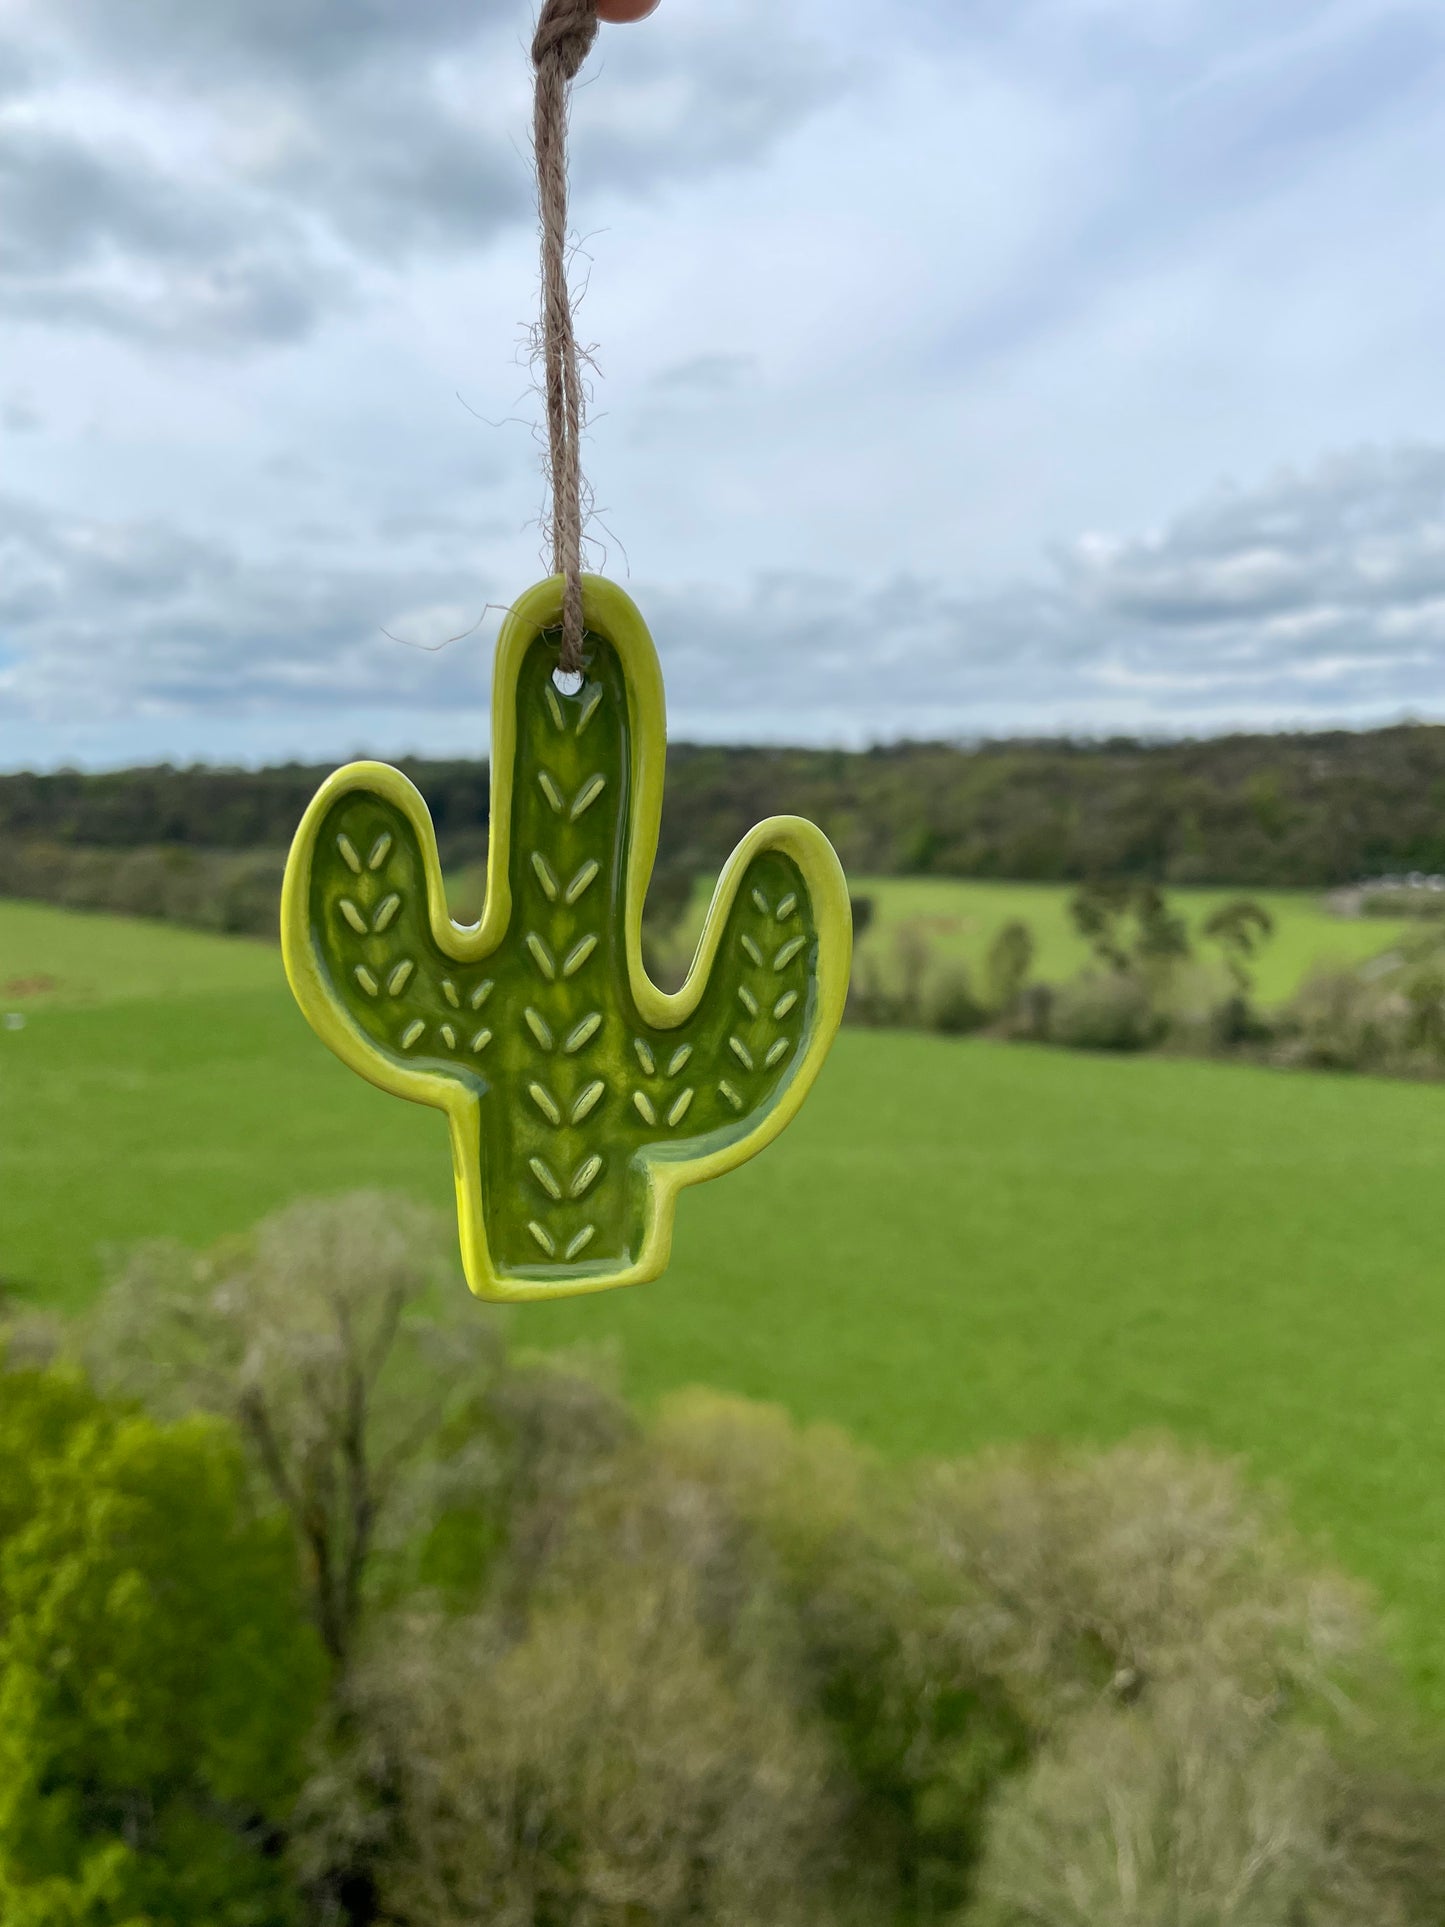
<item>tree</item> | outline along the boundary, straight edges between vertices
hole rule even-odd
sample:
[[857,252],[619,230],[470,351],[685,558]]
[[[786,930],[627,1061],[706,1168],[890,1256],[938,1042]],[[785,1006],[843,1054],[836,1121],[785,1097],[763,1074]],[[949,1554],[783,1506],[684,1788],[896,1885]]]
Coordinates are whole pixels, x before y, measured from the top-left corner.
[[323,1690],[325,1663],[306,1621],[285,1533],[247,1508],[242,1458],[228,1427],[206,1418],[165,1426],[97,1399],[76,1377],[21,1370],[0,1376],[0,1461],[7,1470],[0,1497],[0,1915],[7,1927],[270,1926],[292,1919],[291,1893],[278,1856],[282,1823],[302,1777],[303,1751]]
[[137,1252],[102,1300],[88,1334],[87,1361],[101,1383],[136,1394],[161,1413],[205,1409],[232,1418],[243,1436],[255,1474],[291,1523],[317,1630],[338,1675],[347,1668],[378,1554],[399,1553],[425,1515],[445,1506],[448,1494],[490,1477],[496,1449],[488,1435],[486,1396],[504,1361],[499,1326],[444,1266],[439,1220],[404,1200],[363,1193],[329,1201],[302,1202],[263,1221],[252,1236],[198,1256],[173,1243],[153,1243]]
[[[316,1736],[315,1769],[292,1830],[308,1903],[321,1922],[367,1923],[376,1918],[380,1819],[396,1795],[391,1767],[374,1782],[371,1808],[318,1831],[314,1813],[333,1761],[365,1744],[367,1718],[354,1685],[370,1614],[423,1588],[450,1606],[467,1606],[486,1590],[505,1625],[523,1622],[533,1578],[550,1557],[573,1501],[633,1430],[622,1404],[583,1375],[550,1365],[508,1364],[496,1315],[476,1303],[442,1253],[450,1241],[438,1218],[403,1199],[366,1193],[294,1205],[264,1221],[252,1235],[200,1256],[167,1242],[141,1248],[103,1297],[91,1321],[84,1346],[93,1373],[167,1414],[199,1407],[233,1420],[245,1449],[253,1494],[289,1524],[314,1625],[330,1664],[330,1699]],[[384,1622],[372,1629],[383,1667],[395,1657]]]
[[833,1927],[841,1918],[830,1890],[848,1820],[823,1731],[799,1712],[787,1677],[760,1657],[722,1654],[705,1614],[705,1579],[674,1563],[669,1570],[620,1573],[541,1604],[518,1637],[489,1615],[409,1616],[397,1625],[394,1646],[358,1672],[357,1691],[374,1752],[390,1761],[384,1810],[394,1830],[378,1874],[383,1917],[404,1927],[475,1927],[479,1922],[589,1923],[591,1927],[754,1927]]
[[1106,879],[1083,885],[1070,901],[1070,913],[1077,931],[1090,945],[1097,959],[1119,976],[1141,967],[1167,967],[1189,955],[1190,946],[1186,921],[1172,912],[1163,893],[1155,884]]
[[1025,921],[1014,919],[1002,926],[991,943],[986,961],[986,977],[989,1001],[993,1010],[1010,1011],[1021,993],[1033,962],[1035,947],[1032,930]]
[[1081,886],[1070,900],[1069,911],[1076,930],[1088,943],[1096,958],[1114,972],[1121,974],[1129,968],[1130,958],[1124,942],[1122,928],[1132,896],[1132,885],[1122,880],[1105,879],[1091,881]]
[[924,992],[933,962],[932,949],[924,922],[918,918],[908,918],[894,928],[892,950],[893,984],[902,1023],[916,1025],[924,1022]]
[[1249,898],[1234,898],[1215,909],[1203,925],[1203,935],[1219,946],[1225,965],[1241,997],[1248,997],[1253,987],[1253,977],[1249,965],[1274,934],[1274,921],[1269,911],[1256,900]]
[[1183,918],[1171,912],[1164,894],[1151,883],[1134,887],[1132,906],[1136,929],[1134,953],[1137,960],[1165,965],[1188,957],[1191,949],[1187,924]]

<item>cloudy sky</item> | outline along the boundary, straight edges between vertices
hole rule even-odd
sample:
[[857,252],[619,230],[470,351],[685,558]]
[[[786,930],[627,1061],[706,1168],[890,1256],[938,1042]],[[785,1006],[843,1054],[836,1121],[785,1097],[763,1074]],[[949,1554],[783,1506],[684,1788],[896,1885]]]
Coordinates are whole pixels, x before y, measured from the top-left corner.
[[[1445,9],[1432,0],[668,0],[646,25],[605,29],[574,106],[575,218],[587,286],[579,323],[601,371],[586,459],[599,507],[592,560],[629,586],[660,642],[677,736],[851,742],[913,734],[1131,730],[1155,734],[1445,714]],[[541,574],[536,403],[523,343],[537,294],[528,130],[530,0],[0,0],[0,766],[479,750],[497,610]]]

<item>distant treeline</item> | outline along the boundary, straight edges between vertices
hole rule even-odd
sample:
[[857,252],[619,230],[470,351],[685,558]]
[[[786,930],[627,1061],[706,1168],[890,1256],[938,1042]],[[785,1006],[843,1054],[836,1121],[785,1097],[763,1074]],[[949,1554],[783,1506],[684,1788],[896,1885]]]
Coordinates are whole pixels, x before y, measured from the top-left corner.
[[[715,868],[746,829],[762,815],[797,811],[821,823],[854,873],[1031,879],[1148,878],[1164,883],[1318,887],[1385,872],[1445,871],[1445,726],[1403,725],[1374,731],[1228,737],[1182,743],[1015,741],[977,745],[911,744],[862,751],[672,746],[661,856],[665,869]],[[66,773],[0,776],[0,838],[118,849],[172,845],[231,850],[283,850],[325,769],[292,765],[258,771],[158,768],[93,775]],[[476,762],[403,762],[432,809],[444,858],[450,866],[476,860],[486,842],[487,770]]]
[[163,920],[226,934],[273,938],[277,935],[284,854],[280,851],[228,851],[173,844],[121,848],[59,842],[35,838],[0,839],[0,896],[43,901],[65,908]]

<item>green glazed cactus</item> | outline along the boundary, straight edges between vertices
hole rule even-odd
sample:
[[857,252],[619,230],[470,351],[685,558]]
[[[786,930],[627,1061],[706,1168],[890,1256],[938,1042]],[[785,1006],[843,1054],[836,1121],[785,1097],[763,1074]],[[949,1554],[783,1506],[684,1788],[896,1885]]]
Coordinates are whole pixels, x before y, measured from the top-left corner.
[[662,683],[653,643],[631,599],[603,578],[584,578],[588,665],[576,690],[555,674],[563,586],[557,577],[528,592],[509,614],[499,642],[494,683],[491,835],[485,912],[478,926],[458,926],[448,914],[432,824],[419,793],[397,770],[371,762],[341,768],[321,788],[300,825],[288,865],[281,918],[286,971],[308,1021],[339,1056],[382,1089],[443,1109],[449,1117],[464,1266],[479,1297],[517,1300],[598,1290],[654,1278],[667,1264],[676,1191],[731,1169],[771,1140],[798,1110],[840,1022],[850,972],[851,920],[845,880],[832,847],[812,824],[783,816],[758,825],[736,850],[720,881],[692,971],[680,992],[665,995],[648,980],[641,959],[641,915],[657,843],[665,749]]

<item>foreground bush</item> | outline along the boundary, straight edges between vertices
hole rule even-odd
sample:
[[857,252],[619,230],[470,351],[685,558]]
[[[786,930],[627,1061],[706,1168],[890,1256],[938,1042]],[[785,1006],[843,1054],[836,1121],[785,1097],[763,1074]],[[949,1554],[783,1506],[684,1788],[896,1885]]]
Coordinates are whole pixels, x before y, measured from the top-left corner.
[[1148,1709],[1108,1706],[1091,1710],[1049,1747],[1030,1773],[1004,1791],[994,1816],[972,1921],[980,1927],[1145,1927],[1304,1927],[1327,1897],[1335,1870],[1326,1825],[1327,1758],[1319,1737],[1285,1735],[1231,1693],[1178,1686],[1159,1694]]
[[1318,1573],[1275,1506],[1245,1489],[1236,1467],[1164,1440],[1123,1445],[1102,1453],[999,1453],[925,1471],[914,1500],[913,1529],[946,1576],[951,1633],[1003,1681],[1041,1739],[1103,1700],[1139,1705],[1160,1689],[1197,1685],[1263,1704],[1275,1720],[1325,1709],[1372,1655],[1373,1629],[1363,1594],[1340,1577]]
[[1007,1684],[1035,1736],[1027,1768],[1004,1783],[991,1810],[970,1922],[982,1927],[1179,1927],[1295,1927],[1339,1876],[1328,1820],[1329,1735],[1375,1661],[1373,1629],[1363,1597],[1341,1580],[1315,1572],[1275,1510],[1245,1493],[1233,1468],[1162,1442],[1040,1459],[1015,1454],[937,1470],[922,1484],[918,1524],[955,1576],[954,1638]]
[[994,1813],[970,1927],[1265,1927],[1417,1927],[1439,1920],[1445,1887],[1445,1788],[1436,1775],[1414,1780],[1399,1759],[1387,1768],[1362,1766],[1351,1743],[1340,1757],[1319,1730],[1280,1730],[1266,1706],[1225,1692],[1181,1685],[1169,1688],[1147,1717],[1132,1707],[1098,1707],[1058,1736],[1030,1772],[1004,1789]]
[[0,1848],[0,1920],[17,1927],[137,1927],[137,1923],[210,1922],[236,1927],[290,1920],[294,1895],[274,1847],[304,1772],[304,1747],[319,1708],[323,1674],[320,1651],[305,1622],[285,1535],[245,1507],[240,1456],[224,1429],[195,1419],[170,1428],[106,1405],[66,1376],[20,1370],[0,1379]]
[[[1234,1467],[1160,1439],[1097,1452],[1013,1450],[941,1465],[889,1468],[831,1427],[799,1427],[779,1410],[704,1391],[673,1395],[644,1423],[593,1368],[521,1355],[443,1266],[439,1227],[393,1200],[305,1204],[201,1258],[163,1245],[138,1254],[96,1313],[82,1348],[113,1393],[144,1398],[165,1424],[103,1405],[75,1379],[12,1372],[0,1394],[37,1465],[72,1451],[71,1407],[105,1415],[103,1437],[199,1457],[208,1474],[143,1484],[156,1525],[145,1555],[98,1531],[79,1565],[66,1549],[87,1509],[73,1479],[28,1570],[45,1601],[56,1573],[138,1574],[134,1636],[111,1648],[112,1619],[31,1617],[59,1630],[12,1660],[22,1709],[80,1653],[93,1704],[65,1688],[83,1742],[16,1718],[17,1832],[0,1834],[5,1924],[242,1922],[279,1927],[297,1907],[309,1927],[697,1927],[751,1923],[989,1927],[1436,1927],[1445,1916],[1445,1791],[1433,1762],[1410,1753],[1368,1601],[1318,1565]],[[54,1856],[112,1877],[107,1853],[139,1853],[154,1884],[50,1901],[20,1851],[64,1824]],[[0,1491],[0,1547],[20,1543],[40,1488],[26,1479]],[[241,1912],[211,1899],[224,1858]],[[88,1727],[124,1707],[115,1742]],[[128,1459],[87,1478],[136,1480]]]
[[733,1626],[733,1639],[778,1638],[790,1654],[790,1672],[824,1721],[851,1794],[848,1834],[854,1888],[872,1890],[871,1919],[937,1920],[967,1898],[990,1801],[1002,1781],[1027,1758],[1027,1728],[1000,1681],[947,1641],[948,1581],[911,1519],[912,1477],[883,1468],[833,1427],[796,1428],[782,1411],[702,1391],[670,1399],[661,1412],[654,1438],[667,1477],[693,1493],[709,1494],[721,1517],[712,1537],[752,1578],[752,1591],[722,1583],[728,1560],[715,1551],[707,1561],[716,1593],[714,1616]]
[[81,1350],[93,1378],[112,1395],[138,1397],[164,1418],[200,1409],[231,1421],[245,1453],[256,1500],[272,1504],[291,1527],[315,1626],[334,1665],[345,1668],[371,1594],[397,1562],[404,1565],[439,1513],[497,1472],[482,1436],[486,1399],[503,1365],[497,1326],[444,1276],[442,1227],[434,1215],[404,1201],[359,1193],[343,1201],[298,1204],[263,1222],[252,1236],[197,1255],[168,1240],[140,1247],[128,1260],[88,1322]]
[[733,1668],[715,1649],[675,1576],[614,1594],[599,1588],[540,1607],[519,1631],[492,1616],[408,1618],[393,1625],[357,1686],[356,1712],[367,1730],[369,1753],[385,1762],[386,1824],[378,1894],[387,1918],[421,1927],[465,1927],[472,1922],[566,1922],[578,1927],[623,1927],[638,1920],[674,1927],[744,1927],[753,1922],[799,1923],[839,1918],[834,1878],[845,1849],[830,1750],[794,1713],[788,1686],[760,1666]]

